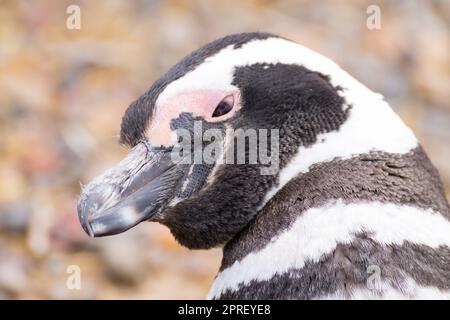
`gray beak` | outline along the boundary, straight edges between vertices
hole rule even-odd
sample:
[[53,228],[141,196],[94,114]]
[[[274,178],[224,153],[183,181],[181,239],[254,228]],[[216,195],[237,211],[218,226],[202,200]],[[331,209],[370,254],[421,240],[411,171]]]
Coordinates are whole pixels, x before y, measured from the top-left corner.
[[123,232],[146,220],[155,220],[159,214],[165,207],[174,194],[179,181],[184,173],[172,162],[170,149],[154,148],[148,146],[145,142],[141,142],[131,150],[128,156],[115,166],[91,182],[83,188],[78,205],[78,213],[80,222],[84,230],[92,237],[111,235]]

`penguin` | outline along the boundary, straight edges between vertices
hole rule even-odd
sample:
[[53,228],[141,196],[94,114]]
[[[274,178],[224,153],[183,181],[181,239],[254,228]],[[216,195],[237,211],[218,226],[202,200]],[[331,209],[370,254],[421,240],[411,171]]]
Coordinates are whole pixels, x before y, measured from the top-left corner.
[[[191,249],[223,248],[223,257],[220,268],[208,294],[209,299],[450,299],[450,210],[439,175],[413,133],[394,112],[381,95],[370,90],[326,57],[288,39],[268,33],[241,33],[227,36],[212,42],[189,54],[152,85],[146,92],[129,106],[122,119],[120,141],[129,147],[129,153],[122,161],[83,187],[78,204],[80,224],[91,237],[119,234],[144,221],[157,222],[167,226],[180,244]],[[268,173],[263,171],[269,164],[259,159],[250,164],[251,142],[239,150],[246,162],[223,161],[228,151],[236,151],[237,130],[265,132],[255,140],[258,148],[265,142],[276,157],[276,168]],[[180,132],[191,134],[195,138],[210,132],[217,134],[220,148],[214,149],[212,161],[201,161],[189,152],[174,160],[174,156],[191,145],[193,151],[207,147],[213,139],[197,139],[198,144],[183,141]],[[250,141],[250,135],[239,141]]]

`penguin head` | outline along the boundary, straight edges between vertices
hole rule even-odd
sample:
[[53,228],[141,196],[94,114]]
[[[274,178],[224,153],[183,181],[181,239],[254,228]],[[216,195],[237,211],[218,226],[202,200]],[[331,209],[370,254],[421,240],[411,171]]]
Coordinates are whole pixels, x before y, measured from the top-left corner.
[[[377,149],[377,144],[386,149],[400,149],[410,141],[407,130],[398,130],[399,123],[379,95],[372,92],[351,77],[330,60],[289,40],[265,33],[247,33],[228,36],[210,43],[188,55],[152,85],[148,91],[130,105],[123,118],[121,128],[121,142],[131,148],[127,157],[115,166],[96,178],[83,188],[78,206],[79,218],[84,229],[90,236],[103,236],[122,232],[144,221],[154,221],[166,225],[181,244],[191,248],[207,248],[224,244],[240,232],[278,192],[290,180],[315,163],[340,156]],[[386,133],[379,137],[371,137],[378,120],[384,121]],[[389,143],[387,137],[398,138],[405,143]],[[373,111],[376,104],[378,111]]]

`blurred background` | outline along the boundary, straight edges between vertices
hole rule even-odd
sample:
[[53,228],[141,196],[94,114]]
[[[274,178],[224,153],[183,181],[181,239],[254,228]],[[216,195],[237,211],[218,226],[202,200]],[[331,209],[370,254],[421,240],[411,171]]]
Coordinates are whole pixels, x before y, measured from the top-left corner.
[[[171,66],[188,53],[205,43],[227,34],[248,31],[269,31],[297,41],[331,58],[372,89],[385,95],[387,100],[415,132],[440,172],[448,195],[450,184],[450,1],[224,1],[142,1],[56,1],[0,1],[0,299],[175,298],[204,298],[218,268],[221,257],[220,250],[190,251],[179,246],[166,228],[156,224],[144,223],[123,235],[89,240],[79,225],[75,206],[81,185],[124,156],[128,151],[117,143],[122,114],[131,102],[138,97]],[[76,3],[81,9],[81,30],[70,30],[66,27],[67,7]],[[373,3],[381,8],[381,30],[368,30],[366,8]],[[79,266],[81,271],[81,290],[69,290],[66,285],[68,277],[67,268],[72,265]]]

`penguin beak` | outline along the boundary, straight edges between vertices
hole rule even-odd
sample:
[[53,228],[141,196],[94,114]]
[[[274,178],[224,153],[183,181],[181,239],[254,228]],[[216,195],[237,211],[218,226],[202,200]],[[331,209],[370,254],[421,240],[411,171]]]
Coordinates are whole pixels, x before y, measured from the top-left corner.
[[92,237],[111,235],[123,232],[146,220],[158,220],[158,214],[162,212],[173,195],[177,185],[182,176],[181,169],[172,162],[170,149],[154,148],[142,141],[130,151],[129,155],[115,166],[93,180],[83,188],[78,205],[78,213],[80,222],[84,230]]

